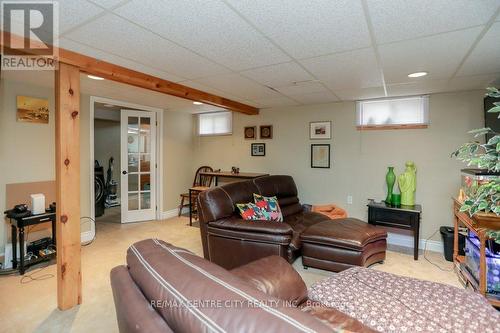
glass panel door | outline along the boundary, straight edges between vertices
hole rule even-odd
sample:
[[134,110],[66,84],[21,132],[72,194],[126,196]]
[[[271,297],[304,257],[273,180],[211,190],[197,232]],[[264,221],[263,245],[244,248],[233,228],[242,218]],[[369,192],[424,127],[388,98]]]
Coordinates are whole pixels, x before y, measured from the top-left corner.
[[122,197],[127,199],[123,201],[122,208],[122,222],[133,222],[151,220],[155,219],[156,215],[155,188],[156,156],[156,126],[155,113],[151,112],[131,110],[122,110],[121,118],[122,116],[121,127],[122,133],[121,137],[122,165],[125,166],[122,171]]

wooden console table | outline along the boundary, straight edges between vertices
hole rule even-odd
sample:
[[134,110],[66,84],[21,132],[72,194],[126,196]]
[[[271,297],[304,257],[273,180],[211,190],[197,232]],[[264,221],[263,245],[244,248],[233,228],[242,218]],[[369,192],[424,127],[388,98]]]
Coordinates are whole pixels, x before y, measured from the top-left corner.
[[[471,217],[465,212],[460,212],[461,203],[457,200],[453,198],[454,204],[454,250],[453,255],[456,273],[457,273],[466,286],[470,287],[475,291],[481,293],[494,307],[500,307],[500,300],[490,297],[486,293],[487,286],[486,265],[486,240],[489,238],[485,235],[488,229],[500,229],[500,217],[496,217],[495,215],[481,214]],[[479,282],[467,269],[465,263],[465,257],[458,254],[458,229],[460,226],[464,226],[473,231],[478,237],[480,241],[480,259]]]
[[413,231],[414,239],[414,260],[418,260],[420,219],[422,211],[421,205],[394,207],[383,202],[378,203],[371,200],[368,204],[368,223],[375,225],[404,229]]
[[[55,247],[56,241],[56,216],[55,212],[48,212],[37,215],[31,215],[26,217],[14,218],[10,218],[11,225],[12,251],[13,258],[12,263],[14,269],[19,268],[20,275],[24,275],[26,268],[39,262],[55,258],[56,253],[51,254],[44,257],[40,257],[26,261],[25,258],[24,248],[25,238],[25,228],[29,226],[50,222],[52,225],[52,243]],[[19,241],[20,259],[18,264],[17,257],[17,240],[19,234]]]
[[251,173],[245,172],[237,173],[233,173],[229,171],[215,171],[211,172],[200,172],[200,175],[209,176],[211,176],[215,178],[215,186],[219,185],[218,184],[218,178],[227,178],[240,179],[242,180],[258,178],[260,177],[267,176],[270,174],[262,173]]

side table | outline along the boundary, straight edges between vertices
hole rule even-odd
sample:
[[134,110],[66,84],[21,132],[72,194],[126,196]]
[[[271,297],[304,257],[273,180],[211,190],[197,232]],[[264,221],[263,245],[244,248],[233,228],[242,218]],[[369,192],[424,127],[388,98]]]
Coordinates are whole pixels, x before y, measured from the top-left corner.
[[421,205],[394,207],[383,202],[378,203],[372,200],[368,204],[368,223],[375,225],[404,229],[413,231],[414,239],[414,260],[418,260],[420,219],[422,211]]

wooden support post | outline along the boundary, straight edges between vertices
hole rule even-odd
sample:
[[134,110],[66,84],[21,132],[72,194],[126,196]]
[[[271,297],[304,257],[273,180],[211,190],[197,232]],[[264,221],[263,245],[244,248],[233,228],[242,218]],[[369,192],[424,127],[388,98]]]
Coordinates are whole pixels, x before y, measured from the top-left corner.
[[57,282],[58,308],[63,311],[81,303],[81,245],[80,222],[80,137],[79,133],[80,121],[80,75],[78,67],[60,63],[55,76],[56,111],[55,115],[56,127],[56,184],[57,216],[56,231],[57,261]]

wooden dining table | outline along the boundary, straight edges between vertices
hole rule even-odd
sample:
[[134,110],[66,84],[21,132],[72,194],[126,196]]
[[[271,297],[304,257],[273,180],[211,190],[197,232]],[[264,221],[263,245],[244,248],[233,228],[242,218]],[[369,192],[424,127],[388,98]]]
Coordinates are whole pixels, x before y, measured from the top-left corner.
[[200,172],[200,175],[206,176],[210,176],[214,177],[215,181],[215,186],[218,186],[218,179],[221,178],[225,178],[240,179],[242,180],[258,178],[260,177],[267,176],[270,174],[264,173],[256,173],[244,172],[234,173],[230,171],[214,171],[210,172]]

